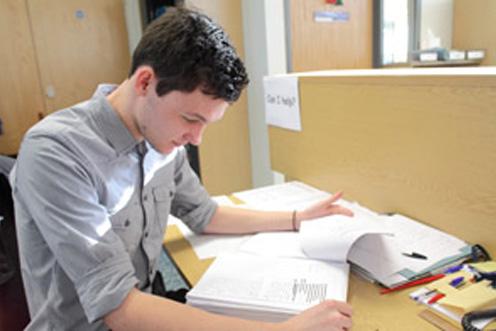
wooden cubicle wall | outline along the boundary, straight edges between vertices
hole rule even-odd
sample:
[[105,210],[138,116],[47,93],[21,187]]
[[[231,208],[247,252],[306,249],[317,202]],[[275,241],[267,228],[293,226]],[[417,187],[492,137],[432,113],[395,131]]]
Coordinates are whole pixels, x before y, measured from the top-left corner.
[[[251,162],[248,125],[248,109],[245,91],[238,101],[228,108],[222,120],[209,126],[205,132],[202,143],[199,148],[200,165],[203,183],[209,192],[214,195],[230,193],[251,188]],[[215,20],[227,31],[238,53],[242,58],[244,57],[241,0],[186,0],[186,5],[203,11]]]
[[494,257],[496,252],[496,67],[483,71],[479,69],[435,69],[371,70],[345,73],[300,77],[300,103],[303,132],[296,132],[270,127],[271,158],[273,169],[328,191],[344,190],[346,199],[355,200],[377,212],[398,212],[439,228],[473,243],[480,243],[487,247]]
[[469,0],[457,0],[453,2],[453,34],[452,47],[458,49],[486,49],[486,56],[480,65],[491,66],[496,65],[496,30],[493,25],[496,19],[496,1],[492,0],[479,0],[475,1]]

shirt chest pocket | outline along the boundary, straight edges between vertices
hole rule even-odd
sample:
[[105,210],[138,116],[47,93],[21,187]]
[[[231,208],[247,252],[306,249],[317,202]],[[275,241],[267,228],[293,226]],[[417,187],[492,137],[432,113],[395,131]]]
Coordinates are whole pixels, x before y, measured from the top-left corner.
[[173,200],[175,195],[175,190],[171,187],[163,186],[159,186],[152,189],[153,194],[156,222],[159,226],[161,230],[165,229],[167,222],[168,217],[170,212],[172,200]]
[[141,210],[138,204],[135,203],[128,206],[111,217],[112,227],[115,233],[120,237],[123,242],[125,246],[127,251],[134,251],[139,244],[143,231],[143,215]]

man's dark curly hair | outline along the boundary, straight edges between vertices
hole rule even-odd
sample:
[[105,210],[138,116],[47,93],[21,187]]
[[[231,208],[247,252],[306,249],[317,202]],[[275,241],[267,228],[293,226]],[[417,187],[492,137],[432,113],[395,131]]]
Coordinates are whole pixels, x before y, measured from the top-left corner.
[[225,32],[220,27],[204,14],[184,8],[168,9],[167,13],[152,22],[145,31],[133,54],[131,70],[129,76],[133,75],[137,68],[142,65],[148,65],[152,67],[158,78],[156,92],[160,96],[172,91],[192,92],[199,87],[204,93],[231,103],[238,99],[243,89],[249,82],[245,68]]

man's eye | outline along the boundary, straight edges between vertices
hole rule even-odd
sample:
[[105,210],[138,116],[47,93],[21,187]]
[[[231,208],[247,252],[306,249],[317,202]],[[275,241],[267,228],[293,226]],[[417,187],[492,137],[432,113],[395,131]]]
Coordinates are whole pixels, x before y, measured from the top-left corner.
[[183,116],[183,119],[188,123],[196,123],[197,121],[196,119],[190,118]]

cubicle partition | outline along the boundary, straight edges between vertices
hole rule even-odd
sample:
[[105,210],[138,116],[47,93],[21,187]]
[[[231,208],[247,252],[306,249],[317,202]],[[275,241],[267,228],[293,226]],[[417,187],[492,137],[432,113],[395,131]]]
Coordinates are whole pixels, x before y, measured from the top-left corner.
[[299,74],[300,108],[302,131],[298,132],[273,127],[269,129],[272,168],[290,177],[328,191],[344,190],[346,199],[356,201],[377,212],[397,212],[438,228],[472,243],[480,243],[496,257],[496,67],[479,68],[408,69],[337,71]]

